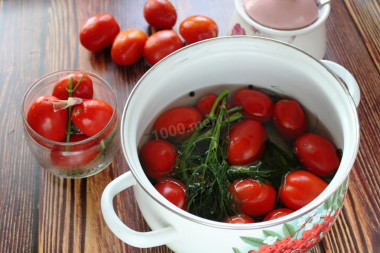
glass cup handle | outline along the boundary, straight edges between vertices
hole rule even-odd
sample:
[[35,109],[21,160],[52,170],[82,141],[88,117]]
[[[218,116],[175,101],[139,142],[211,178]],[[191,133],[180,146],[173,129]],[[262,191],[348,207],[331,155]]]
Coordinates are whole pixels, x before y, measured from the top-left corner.
[[124,242],[128,244],[136,247],[145,248],[158,246],[166,244],[179,238],[176,230],[171,226],[156,230],[148,232],[141,232],[135,231],[130,228],[123,223],[119,218],[115,212],[113,205],[113,199],[117,194],[126,189],[137,184],[130,170],[114,180],[108,184],[103,193],[101,199],[101,209],[106,223],[113,233],[120,239]]

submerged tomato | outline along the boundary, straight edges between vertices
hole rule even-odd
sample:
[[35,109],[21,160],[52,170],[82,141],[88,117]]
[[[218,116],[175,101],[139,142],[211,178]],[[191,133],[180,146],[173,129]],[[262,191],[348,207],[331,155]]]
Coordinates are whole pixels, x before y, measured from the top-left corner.
[[[87,74],[76,72],[78,73],[72,73],[64,76],[59,79],[55,85],[53,89],[52,95],[62,100],[67,100],[69,96],[68,89],[69,91],[71,79],[72,77],[73,79],[72,89],[76,88],[75,89],[72,95],[72,97],[78,97],[84,99],[89,99],[93,97],[93,84],[91,79],[90,76],[86,75]],[[78,86],[76,86],[78,82],[81,78],[83,78],[82,79]]]
[[112,15],[108,13],[103,13],[105,14],[100,14],[89,18],[82,26],[80,30],[80,41],[83,46],[87,49],[94,52],[102,50],[111,45],[114,39],[120,30],[120,26]]
[[181,35],[185,40],[187,44],[191,44],[203,40],[213,38],[218,36],[218,27],[215,21],[208,17],[200,15],[196,15],[187,18],[180,23],[179,31]]
[[59,99],[54,96],[40,96],[34,101],[29,109],[27,116],[27,121],[31,128],[40,135],[50,140],[59,142],[64,140],[66,136],[67,125],[68,119],[68,113],[67,109],[60,110],[55,112],[53,108],[53,102],[57,102]]
[[93,136],[99,132],[107,125],[111,118],[113,113],[113,108],[109,104],[104,101],[97,99],[87,99],[89,100],[84,100],[81,104],[75,105],[72,112],[72,121],[85,135],[89,136]]
[[[213,105],[218,97],[217,95],[211,93],[205,95],[198,100],[196,106],[203,116],[205,116],[211,112]],[[226,103],[226,108],[229,109],[230,107],[229,103],[227,101]],[[222,102],[219,102],[218,107],[219,108]]]
[[340,164],[340,159],[337,152],[335,145],[328,140],[316,134],[312,133],[308,133],[301,136],[296,140],[295,145],[295,153],[299,159],[303,166],[315,174],[323,177],[331,174],[337,170]]
[[266,138],[266,133],[264,128],[262,124],[255,120],[251,119],[247,119],[242,121],[236,125],[230,130],[229,137],[229,145],[227,154],[227,158],[228,162],[232,165],[245,165],[253,162],[259,159],[263,154],[265,146]]
[[280,188],[279,193],[279,197],[283,204],[287,207],[293,210],[297,210],[305,206],[321,194],[328,184],[323,180],[310,172],[301,170],[292,172],[286,175],[284,182]]
[[230,217],[225,220],[226,223],[241,224],[255,223],[254,222],[254,220],[248,216],[241,214],[242,215],[238,215],[232,216]]
[[298,137],[303,134],[307,131],[307,121],[303,110],[298,102],[294,100],[280,100],[274,105],[273,116],[273,121],[276,128],[284,139],[288,141],[294,141]]
[[182,209],[185,210],[187,209],[186,204],[186,187],[181,181],[171,178],[167,178],[159,182],[154,186],[159,193],[169,201],[173,204]]
[[153,65],[171,53],[183,47],[183,42],[176,32],[173,30],[162,30],[150,36],[147,40],[144,47],[143,54],[145,58],[149,64]]
[[293,210],[286,208],[277,208],[279,209],[275,209],[270,212],[264,217],[263,221],[267,221],[276,219],[287,215],[293,213]]
[[148,0],[144,6],[143,10],[143,14],[145,19],[148,23],[151,26],[158,29],[168,29],[172,28],[175,24],[177,19],[177,13],[174,7],[170,1],[166,0]]
[[129,29],[119,33],[114,40],[112,44],[111,51],[111,55],[112,59],[116,64],[121,65],[130,65],[136,62],[141,58],[143,54],[143,50],[147,37],[144,32],[138,29]]
[[275,204],[276,198],[276,191],[271,185],[252,179],[244,179],[235,181],[231,184],[229,190],[232,195],[239,205],[240,211],[246,215],[256,217],[262,216],[266,214],[273,209]]
[[247,116],[262,122],[268,122],[272,114],[273,108],[273,102],[270,97],[263,93],[257,90],[247,88],[243,88],[236,91],[232,96],[231,101],[233,105],[243,106],[243,111]]
[[155,132],[162,138],[167,139],[165,138],[178,139],[183,139],[188,137],[194,132],[197,127],[201,122],[202,116],[198,110],[192,107],[185,106],[181,106],[169,110],[160,115],[156,121],[154,127]]
[[172,144],[164,140],[152,140],[143,146],[141,154],[144,170],[149,177],[155,179],[160,179],[171,172],[174,166],[177,155],[175,148]]

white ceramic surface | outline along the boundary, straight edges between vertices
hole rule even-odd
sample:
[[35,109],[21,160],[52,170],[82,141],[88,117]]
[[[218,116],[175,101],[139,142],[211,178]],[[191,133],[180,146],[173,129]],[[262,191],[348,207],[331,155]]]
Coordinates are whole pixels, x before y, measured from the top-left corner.
[[[321,62],[298,49],[287,44],[269,39],[249,36],[232,36],[208,40],[188,46],[170,55],[154,66],[142,77],[132,92],[125,106],[122,119],[121,136],[123,151],[131,170],[117,178],[108,185],[104,191],[101,202],[104,218],[111,231],[125,242],[136,247],[152,247],[164,244],[176,252],[246,252],[259,249],[261,244],[276,247],[275,242],[300,249],[306,249],[316,244],[332,225],[342,206],[347,189],[349,173],[355,161],[359,144],[359,126],[356,108],[361,98],[357,83],[350,73],[339,65],[327,61]],[[289,95],[296,99],[318,117],[330,131],[337,146],[343,150],[342,160],[335,177],[323,193],[305,207],[287,216],[272,221],[250,224],[228,224],[202,219],[174,206],[157,192],[144,173],[139,161],[138,148],[140,141],[148,131],[154,120],[168,105],[193,104],[200,97],[210,91],[216,93],[227,87],[232,91],[249,84]],[[137,232],[127,227],[117,216],[113,207],[113,197],[128,187],[133,187],[138,205],[152,232]],[[307,233],[313,237],[296,246],[292,244],[305,238]],[[347,88],[334,73],[338,74],[346,82]],[[195,97],[189,96],[190,91],[195,91]]]
[[326,51],[327,36],[326,33],[326,21],[330,12],[330,4],[328,3],[321,6],[319,10],[319,16],[317,20],[310,25],[300,29],[294,30],[279,30],[266,27],[254,21],[248,16],[243,7],[243,0],[235,0],[235,13],[231,21],[228,31],[228,35],[251,35],[270,38],[282,41],[293,45],[303,50],[318,59],[323,59]]

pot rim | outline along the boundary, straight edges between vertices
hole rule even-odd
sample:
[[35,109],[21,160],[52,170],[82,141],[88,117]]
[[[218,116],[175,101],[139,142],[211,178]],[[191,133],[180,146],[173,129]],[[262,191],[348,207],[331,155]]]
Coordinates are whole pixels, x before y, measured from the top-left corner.
[[278,36],[289,36],[300,35],[308,33],[325,23],[329,15],[331,7],[330,3],[327,3],[318,9],[319,14],[318,19],[311,24],[305,27],[297,29],[291,30],[281,30],[272,28],[262,25],[258,23],[248,16],[244,9],[242,5],[242,0],[235,0],[235,9],[240,17],[247,23],[251,26],[255,27],[257,29],[261,32]]
[[[348,177],[356,159],[359,147],[360,129],[356,107],[354,102],[347,88],[340,78],[321,62],[306,52],[296,47],[284,42],[273,39],[261,37],[244,35],[237,35],[233,36],[225,36],[209,39],[188,45],[176,51],[163,59],[151,67],[140,79],[132,90],[124,107],[121,122],[121,140],[123,152],[130,170],[139,186],[155,201],[160,205],[169,211],[187,220],[203,225],[215,228],[222,229],[246,230],[255,229],[261,229],[271,227],[292,221],[304,215],[321,206],[326,200],[332,196]],[[195,215],[176,207],[157,193],[153,193],[146,188],[146,180],[151,185],[146,175],[142,176],[134,168],[134,166],[128,158],[126,147],[123,140],[125,135],[128,135],[124,131],[125,118],[127,117],[127,110],[135,93],[139,88],[150,73],[170,59],[174,55],[180,54],[189,50],[190,48],[204,44],[210,44],[214,42],[229,40],[238,40],[243,39],[265,40],[274,42],[282,46],[290,47],[300,52],[321,66],[331,74],[342,87],[348,98],[352,112],[354,116],[356,125],[355,138],[356,145],[347,167],[339,169],[346,170],[342,177],[338,178],[334,177],[331,182],[335,182],[335,185],[330,183],[324,192],[329,191],[326,195],[317,202],[314,200],[304,207],[286,216],[273,220],[263,222],[246,224],[230,224],[206,219]]]

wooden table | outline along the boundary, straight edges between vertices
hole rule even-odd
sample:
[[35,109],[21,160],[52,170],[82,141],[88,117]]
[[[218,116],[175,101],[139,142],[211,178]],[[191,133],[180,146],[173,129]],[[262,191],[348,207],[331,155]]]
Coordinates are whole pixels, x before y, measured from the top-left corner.
[[[22,96],[29,85],[38,78],[50,72],[63,69],[78,68],[95,72],[109,81],[117,92],[120,111],[123,107],[132,88],[149,67],[143,60],[129,67],[119,67],[112,62],[109,50],[92,54],[80,45],[78,35],[79,26],[90,16],[105,12],[113,13],[123,29],[138,28],[149,34],[150,30],[142,15],[142,9],[145,1],[93,1],[77,0],[0,0],[0,169],[0,252],[172,252],[164,246],[150,249],[139,249],[126,245],[110,232],[103,219],[100,207],[101,195],[107,183],[129,170],[120,149],[111,165],[101,173],[86,179],[76,180],[61,179],[46,172],[34,159],[24,139],[20,112]],[[380,252],[380,145],[380,10],[378,0],[333,0],[331,12],[327,22],[328,42],[326,58],[342,65],[352,73],[359,83],[362,94],[358,110],[361,127],[361,144],[357,160],[351,174],[349,190],[342,213],[330,232],[311,252]],[[211,17],[218,23],[221,35],[225,35],[233,12],[233,0],[172,0],[178,11],[178,20],[175,28],[178,32],[179,22],[190,15],[199,14]],[[132,191],[128,190],[116,196],[115,207],[122,220],[135,230],[149,231],[138,209]]]

